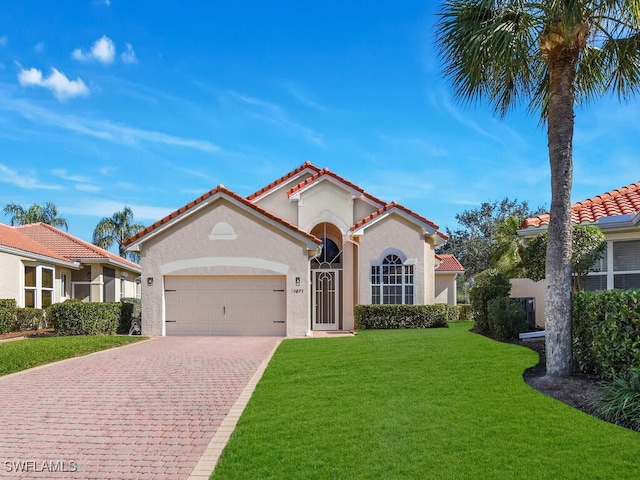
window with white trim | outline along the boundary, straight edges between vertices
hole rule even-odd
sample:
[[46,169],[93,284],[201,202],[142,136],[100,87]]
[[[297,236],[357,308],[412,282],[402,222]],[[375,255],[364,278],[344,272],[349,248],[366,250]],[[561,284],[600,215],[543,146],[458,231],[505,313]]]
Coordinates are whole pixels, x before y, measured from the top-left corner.
[[28,308],[45,308],[51,305],[54,299],[54,269],[49,267],[41,266],[30,266],[26,265],[24,271],[24,305]]
[[621,289],[640,288],[640,240],[629,240],[627,241],[608,241],[607,246],[602,258],[593,266],[585,282],[585,290],[591,290]]
[[404,265],[399,256],[392,254],[385,257],[381,265],[372,265],[371,270],[372,304],[414,304],[414,290],[413,265]]

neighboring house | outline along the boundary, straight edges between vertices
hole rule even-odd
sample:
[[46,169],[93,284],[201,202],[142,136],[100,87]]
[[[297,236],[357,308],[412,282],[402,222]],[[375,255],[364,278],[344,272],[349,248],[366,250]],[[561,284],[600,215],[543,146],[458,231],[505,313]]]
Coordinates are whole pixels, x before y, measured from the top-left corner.
[[[640,181],[572,205],[572,220],[573,224],[592,225],[599,227],[605,236],[607,245],[603,258],[594,267],[587,277],[585,283],[585,290],[595,290],[640,288]],[[512,280],[511,297],[534,297],[536,301],[536,323],[540,326],[544,326],[544,299],[545,281],[533,282],[527,279]],[[524,221],[519,234],[525,241],[546,230],[549,223],[549,214],[544,214]]]
[[457,305],[457,276],[464,273],[464,269],[454,255],[450,254],[436,254],[436,266],[435,270],[436,278],[436,282],[435,303],[443,303],[453,305]]
[[10,226],[0,223],[0,298],[14,298],[20,307],[44,308],[52,304],[72,298],[90,302],[117,301],[124,297],[140,297],[139,277],[141,269],[138,265],[44,223],[37,223],[20,226]]
[[127,240],[128,249],[139,252],[142,266],[142,326],[144,335],[197,334],[235,334],[296,336],[311,335],[316,330],[348,330],[354,328],[354,305],[359,304],[431,304],[437,301],[455,303],[455,283],[462,266],[448,258],[437,260],[434,250],[448,239],[433,222],[396,203],[386,203],[334,173],[307,162],[244,199],[221,185],[155,223]]

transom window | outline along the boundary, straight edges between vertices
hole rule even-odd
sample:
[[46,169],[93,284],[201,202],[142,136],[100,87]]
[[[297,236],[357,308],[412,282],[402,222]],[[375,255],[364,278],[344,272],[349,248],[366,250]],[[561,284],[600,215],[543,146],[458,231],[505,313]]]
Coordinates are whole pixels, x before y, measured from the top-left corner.
[[413,265],[404,265],[399,256],[392,254],[385,257],[381,265],[372,265],[371,270],[372,304],[414,304],[414,292]]

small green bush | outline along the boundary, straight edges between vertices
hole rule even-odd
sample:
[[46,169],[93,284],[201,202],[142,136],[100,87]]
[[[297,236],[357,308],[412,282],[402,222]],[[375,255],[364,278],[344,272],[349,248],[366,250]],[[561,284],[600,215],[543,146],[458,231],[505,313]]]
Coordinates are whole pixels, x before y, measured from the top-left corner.
[[12,327],[15,322],[16,310],[16,303],[15,299],[0,299],[0,334],[6,333],[11,331]]
[[491,331],[488,312],[488,302],[495,298],[508,298],[511,287],[509,280],[505,274],[495,269],[490,269],[479,273],[474,278],[474,283],[469,292],[472,316],[475,323],[475,331],[482,334],[489,335]]
[[87,303],[77,300],[68,300],[64,302],[52,305],[47,310],[47,314],[51,324],[58,335],[85,335],[108,334],[115,334],[118,327],[121,315],[121,303]]
[[458,312],[457,319],[457,320],[462,322],[465,321],[470,321],[473,319],[471,305],[469,304],[458,304],[456,307]]
[[141,300],[137,298],[131,298],[127,297],[120,300],[122,305],[119,325],[117,331],[120,334],[128,334],[130,330],[132,320],[141,317]]
[[45,326],[45,311],[41,309],[29,308],[17,308],[14,324],[12,326],[12,331],[17,331],[36,330],[41,327]]
[[617,377],[631,369],[640,369],[640,288],[629,290],[615,290],[584,292],[574,292],[573,297],[573,341],[574,363],[577,369],[584,373],[597,375],[604,379],[612,379]]
[[610,381],[606,383],[600,393],[596,406],[600,414],[608,421],[633,430],[640,431],[640,371],[636,369],[632,369],[622,375],[616,376]]
[[524,307],[523,300],[510,298],[495,298],[488,301],[488,322],[489,332],[486,333],[495,339],[503,341],[517,339],[519,334],[528,331],[526,312]]
[[448,305],[440,304],[435,305],[356,305],[355,310],[356,329],[390,329],[413,328],[432,328],[447,327],[448,318],[451,313]]

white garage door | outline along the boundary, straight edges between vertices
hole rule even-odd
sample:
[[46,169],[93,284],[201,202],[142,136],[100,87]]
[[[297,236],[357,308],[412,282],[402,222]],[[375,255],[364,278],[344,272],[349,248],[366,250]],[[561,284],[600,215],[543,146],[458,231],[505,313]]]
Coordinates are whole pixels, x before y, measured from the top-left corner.
[[286,315],[285,276],[220,276],[204,277],[166,276],[165,281],[165,318],[167,335],[267,335],[284,336]]

